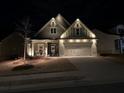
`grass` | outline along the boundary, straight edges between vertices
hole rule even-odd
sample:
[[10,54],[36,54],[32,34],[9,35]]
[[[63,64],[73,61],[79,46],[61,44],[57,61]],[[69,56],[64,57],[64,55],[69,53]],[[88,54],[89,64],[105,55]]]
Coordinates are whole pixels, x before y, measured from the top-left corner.
[[60,58],[54,59],[52,58],[48,60],[46,59],[42,60],[44,59],[30,60],[29,59],[30,65],[19,65],[19,66],[16,64],[12,64],[16,66],[11,66],[13,67],[5,70],[7,71],[5,71],[1,69],[2,71],[0,71],[1,72],[0,75],[0,76],[4,76],[19,75],[25,75],[32,74],[47,73],[61,72],[74,71],[78,69],[71,63],[70,63],[68,59]]
[[100,56],[107,57],[108,57],[108,59],[112,62],[119,63],[120,64],[124,64],[124,55],[122,54],[104,54]]

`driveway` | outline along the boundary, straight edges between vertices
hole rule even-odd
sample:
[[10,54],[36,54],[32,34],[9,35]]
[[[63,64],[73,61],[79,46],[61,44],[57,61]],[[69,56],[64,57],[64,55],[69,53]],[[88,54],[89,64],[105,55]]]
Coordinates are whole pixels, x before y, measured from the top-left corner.
[[[124,69],[124,64],[120,64],[114,61],[113,58],[99,57],[52,57],[51,60],[55,60],[53,59],[60,60],[70,60],[67,62],[71,62],[74,66],[75,65],[78,70],[77,71],[65,72],[47,73],[37,74],[17,76],[5,77],[0,77],[0,80],[3,81],[3,80],[5,81],[10,80],[9,85],[12,85],[10,86],[2,88],[1,86],[0,90],[9,91],[7,90],[15,91],[24,90],[22,91],[28,90],[32,90],[45,89],[56,88],[71,87],[82,86],[86,86],[100,84],[118,83],[123,82],[124,84],[124,73],[123,75]],[[34,80],[35,84],[33,84],[27,83],[23,85],[19,85],[20,83],[20,81],[25,83],[26,80],[26,82],[29,80]],[[44,80],[48,81],[53,81],[54,78],[54,82],[40,82],[36,83],[35,80],[38,81],[36,80],[40,79],[40,81],[44,81]],[[16,86],[12,86],[13,82],[16,84],[19,84]],[[59,76],[60,80],[57,80]],[[67,77],[67,80],[65,80],[65,77]],[[83,77],[79,79],[77,77]],[[8,63],[10,66],[9,62],[5,62]],[[52,80],[50,79],[53,78]],[[58,62],[57,60],[56,62]],[[15,81],[16,79],[16,83]],[[70,79],[71,78],[73,79]]]
[[124,64],[120,64],[114,61],[113,58],[99,57],[69,57],[68,60],[69,58],[70,62],[74,64],[79,70],[81,76],[85,76],[85,80],[90,82],[91,83],[111,83],[120,82],[124,82]]

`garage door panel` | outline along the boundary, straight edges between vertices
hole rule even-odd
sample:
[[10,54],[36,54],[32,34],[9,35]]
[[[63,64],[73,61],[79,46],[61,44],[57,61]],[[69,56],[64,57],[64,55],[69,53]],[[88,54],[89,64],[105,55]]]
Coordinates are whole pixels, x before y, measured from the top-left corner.
[[74,43],[76,44],[65,44],[65,55],[68,56],[90,56],[91,54],[91,44],[80,44]]

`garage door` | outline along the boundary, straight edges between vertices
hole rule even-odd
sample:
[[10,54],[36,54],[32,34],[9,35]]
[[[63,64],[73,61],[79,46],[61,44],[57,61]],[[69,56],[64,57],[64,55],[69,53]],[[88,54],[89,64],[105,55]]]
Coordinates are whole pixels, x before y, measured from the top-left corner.
[[89,43],[66,43],[65,45],[64,43],[65,48],[64,51],[65,49],[64,54],[66,56],[91,56],[91,44]]

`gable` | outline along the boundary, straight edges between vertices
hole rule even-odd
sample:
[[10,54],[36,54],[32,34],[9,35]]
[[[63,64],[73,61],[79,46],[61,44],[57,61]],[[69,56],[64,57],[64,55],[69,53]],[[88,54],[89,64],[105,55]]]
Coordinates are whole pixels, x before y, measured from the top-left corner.
[[[43,26],[38,32],[38,33],[35,34],[35,37],[38,38],[55,38],[53,39],[58,38],[59,38],[62,33],[66,30],[64,26],[63,28],[63,24],[62,26],[59,22],[57,22],[55,18],[53,18]],[[56,33],[54,34],[55,33],[51,33],[51,29],[54,28],[56,29]]]
[[96,37],[94,33],[83,24],[83,22],[82,22],[78,19],[64,32],[61,36],[61,38],[95,38]]

